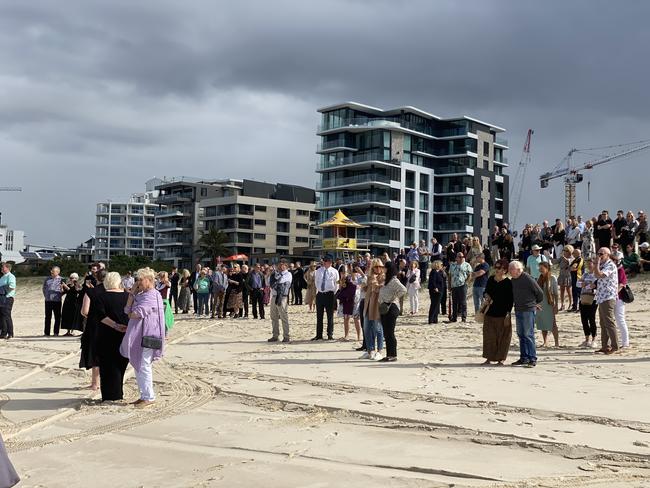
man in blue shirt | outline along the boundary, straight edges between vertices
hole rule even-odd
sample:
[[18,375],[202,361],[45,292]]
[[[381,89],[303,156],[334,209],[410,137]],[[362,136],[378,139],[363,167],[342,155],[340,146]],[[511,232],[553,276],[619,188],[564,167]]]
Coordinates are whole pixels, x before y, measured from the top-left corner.
[[54,315],[54,335],[58,337],[60,328],[62,299],[63,294],[62,289],[62,279],[60,276],[60,267],[54,266],[50,272],[50,278],[46,279],[43,285],[43,293],[45,300],[45,312],[44,335],[50,337],[52,315]]
[[473,298],[475,313],[478,313],[481,305],[485,289],[489,276],[489,266],[485,261],[485,257],[483,254],[479,254],[476,258],[476,265],[473,271],[472,276],[474,280],[473,287]]
[[0,278],[0,338],[11,339],[14,335],[13,324],[11,315],[16,289],[16,278],[11,272],[12,267],[10,263],[3,263],[1,268],[2,274]]

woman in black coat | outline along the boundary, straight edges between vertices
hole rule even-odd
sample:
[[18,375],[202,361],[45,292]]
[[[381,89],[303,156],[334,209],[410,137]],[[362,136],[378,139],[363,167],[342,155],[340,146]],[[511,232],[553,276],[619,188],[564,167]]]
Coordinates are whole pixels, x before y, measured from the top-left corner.
[[83,298],[85,294],[79,284],[79,277],[76,273],[72,273],[67,282],[62,284],[62,288],[65,298],[62,306],[61,325],[61,329],[67,329],[66,336],[73,336],[72,330],[83,331],[83,317],[81,313]]
[[440,309],[440,305],[444,290],[446,289],[446,279],[443,271],[442,270],[442,261],[435,261],[432,266],[428,281],[428,287],[430,298],[430,304],[428,318],[428,324],[434,324],[438,323],[438,316]]

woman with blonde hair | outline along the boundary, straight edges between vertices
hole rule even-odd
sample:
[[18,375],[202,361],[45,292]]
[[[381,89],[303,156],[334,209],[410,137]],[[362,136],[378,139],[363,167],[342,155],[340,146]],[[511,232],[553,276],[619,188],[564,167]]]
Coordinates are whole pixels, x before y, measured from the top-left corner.
[[570,245],[565,245],[559,258],[559,275],[557,279],[557,282],[560,288],[560,305],[559,309],[560,311],[564,309],[564,297],[566,292],[568,299],[568,305],[567,310],[572,309],[572,288],[571,267],[573,260],[573,254],[574,248]]
[[133,403],[138,408],[146,407],[154,403],[156,396],[153,388],[152,363],[163,356],[165,331],[164,311],[161,294],[155,289],[155,271],[149,268],[143,268],[137,271],[137,280],[130,294],[125,310],[128,315],[129,319],[125,335],[120,347],[120,352],[133,366],[140,393],[140,399]]
[[364,306],[364,334],[367,351],[362,355],[360,359],[381,360],[383,348],[384,343],[383,330],[381,323],[381,316],[379,312],[379,292],[384,283],[384,264],[381,259],[376,258],[371,261],[371,266],[367,276],[366,292]]
[[554,247],[555,255],[556,259],[560,260],[566,240],[566,234],[564,224],[559,218],[556,223],[552,238]]
[[473,236],[471,240],[471,245],[467,253],[466,259],[470,264],[473,268],[476,264],[476,259],[479,255],[483,255],[483,247],[478,236]]
[[418,313],[419,305],[419,298],[418,294],[421,286],[421,273],[419,269],[419,264],[417,260],[410,261],[409,269],[406,276],[407,280],[407,284],[406,288],[409,299],[410,309],[410,314],[414,315]]
[[178,306],[180,310],[181,308],[183,314],[188,314],[191,302],[190,274],[190,270],[184,269],[180,273],[181,278],[179,285],[180,288]]
[[551,331],[554,338],[555,346],[559,348],[559,334],[556,319],[556,315],[558,311],[558,282],[555,277],[551,274],[551,265],[547,262],[543,262],[539,264],[540,275],[537,281],[538,285],[542,288],[544,298],[541,304],[541,309],[536,315],[536,321],[537,329],[542,331],[543,341],[542,347],[548,347],[548,332]]
[[305,302],[309,307],[309,312],[315,312],[315,307],[316,289],[315,276],[316,266],[315,262],[311,262],[308,269],[305,274],[304,278],[307,284],[307,289],[305,298]]

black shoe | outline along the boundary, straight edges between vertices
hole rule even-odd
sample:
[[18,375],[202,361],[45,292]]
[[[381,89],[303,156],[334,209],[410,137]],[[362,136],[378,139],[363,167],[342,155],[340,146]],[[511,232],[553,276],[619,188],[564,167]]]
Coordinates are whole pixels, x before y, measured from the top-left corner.
[[519,359],[511,364],[511,366],[525,366],[527,363],[528,365],[528,361],[521,359]]
[[277,342],[280,340],[276,337],[272,337],[267,340],[267,342]]
[[532,368],[536,366],[536,361],[530,361],[525,364],[524,363],[524,367],[528,368]]
[[331,336],[328,336],[327,340],[330,341],[334,340],[333,336],[329,335]]
[[355,348],[355,351],[364,351],[367,349],[363,346],[359,346],[361,347]]
[[285,343],[290,343],[290,339],[285,337],[286,338],[283,338],[282,342]]
[[323,340],[323,338],[318,336],[316,336],[312,338],[311,341],[318,341]]

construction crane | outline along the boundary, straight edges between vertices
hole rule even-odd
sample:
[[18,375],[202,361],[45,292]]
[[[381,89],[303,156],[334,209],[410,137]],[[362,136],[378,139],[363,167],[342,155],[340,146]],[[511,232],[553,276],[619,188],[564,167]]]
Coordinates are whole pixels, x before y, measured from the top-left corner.
[[513,216],[510,220],[510,227],[512,230],[516,230],[518,213],[522,196],[527,169],[531,161],[531,156],[530,152],[531,144],[531,138],[535,131],[529,128],[524,144],[521,157],[510,190],[510,202],[514,203],[513,212]]
[[[549,181],[556,178],[564,177],[565,187],[565,220],[576,217],[576,184],[582,182],[584,178],[582,172],[608,162],[633,155],[650,148],[650,140],[647,140],[630,143],[582,149],[571,149],[553,171],[545,173],[540,176],[540,182],[541,188],[545,188],[549,186]],[[577,166],[573,164],[574,155],[579,154],[594,156],[592,152],[606,150],[617,148],[626,148],[614,154],[600,156],[596,159]]]

